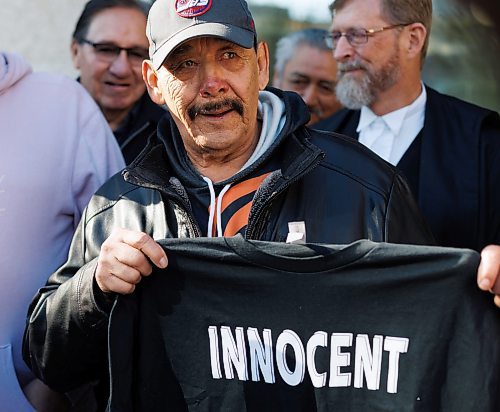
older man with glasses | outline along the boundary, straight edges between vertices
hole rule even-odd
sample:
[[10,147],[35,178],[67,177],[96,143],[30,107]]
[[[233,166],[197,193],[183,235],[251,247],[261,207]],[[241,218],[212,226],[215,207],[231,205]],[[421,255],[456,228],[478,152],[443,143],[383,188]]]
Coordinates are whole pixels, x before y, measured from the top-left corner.
[[149,136],[155,131],[158,121],[165,111],[150,100],[142,76],[142,61],[148,58],[148,41],[145,34],[148,6],[137,0],[91,0],[86,5],[75,27],[71,48],[74,66],[80,71],[80,81],[100,107],[120,146],[127,165],[143,150]]
[[[421,70],[428,47],[432,16],[432,0],[336,0],[331,6],[333,19],[330,36],[326,39],[337,62],[337,77],[336,96],[346,108],[314,126],[320,129],[334,131],[354,137],[377,154],[403,171],[438,242],[441,246],[466,247],[480,251],[490,244],[500,244],[500,119],[497,113],[440,93],[422,83]],[[496,268],[489,279],[478,278],[481,287],[486,290],[492,287]],[[499,246],[489,246],[484,254],[492,253]],[[496,296],[496,302],[500,307],[500,296]]]

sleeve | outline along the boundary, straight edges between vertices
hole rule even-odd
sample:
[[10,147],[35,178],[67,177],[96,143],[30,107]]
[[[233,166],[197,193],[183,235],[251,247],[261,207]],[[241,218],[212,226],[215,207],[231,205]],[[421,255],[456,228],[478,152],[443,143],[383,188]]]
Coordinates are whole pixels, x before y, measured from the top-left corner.
[[391,243],[398,243],[422,245],[435,245],[436,243],[429,226],[422,214],[405,179],[398,173],[396,173],[390,192],[387,208],[385,224],[385,241]]
[[71,188],[66,189],[68,200],[68,215],[72,211],[73,226],[76,230],[69,249],[67,261],[48,280],[45,286],[38,291],[29,308],[23,344],[23,356],[27,364],[38,377],[55,390],[65,392],[97,379],[107,372],[107,327],[110,304],[107,298],[94,284],[94,274],[100,247],[107,234],[103,227],[98,228],[99,236],[92,230],[98,219],[90,218],[90,212],[86,208],[88,201],[94,208],[102,207],[102,196],[91,197],[110,177],[124,167],[124,161],[117,143],[102,113],[92,98],[81,85],[71,79],[59,78],[51,81],[52,98],[60,100],[61,94],[66,97],[57,114],[61,118],[60,132],[66,137],[58,149],[62,153],[60,171],[71,178]]
[[56,391],[66,392],[84,384],[94,381],[105,375],[107,370],[107,326],[111,304],[101,304],[107,298],[101,297],[99,305],[95,296],[100,292],[94,282],[94,273],[96,269],[99,245],[87,245],[85,237],[86,227],[86,209],[74,236],[66,263],[50,277],[46,285],[38,291],[29,308],[26,328],[23,343],[23,358],[34,374]]

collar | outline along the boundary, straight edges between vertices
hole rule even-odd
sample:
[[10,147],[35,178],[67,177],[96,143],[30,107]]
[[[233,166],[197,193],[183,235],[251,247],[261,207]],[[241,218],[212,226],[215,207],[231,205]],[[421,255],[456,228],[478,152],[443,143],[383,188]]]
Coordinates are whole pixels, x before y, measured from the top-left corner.
[[[285,131],[286,113],[285,104],[282,98],[269,91],[262,91],[259,93],[258,112],[258,116],[262,125],[258,143],[253,153],[241,170],[230,178],[223,182],[218,182],[217,185],[223,185],[237,181],[252,171],[266,160],[267,160],[277,145],[283,138]],[[193,165],[187,156],[183,142],[175,123],[172,119],[167,128],[164,127],[165,121],[160,123],[159,131],[163,136],[160,137],[164,144],[174,175],[178,177],[185,186],[192,187],[206,186],[206,182]],[[161,131],[168,129],[167,134]]]
[[358,133],[365,129],[376,120],[380,118],[384,121],[385,125],[391,130],[394,136],[399,136],[405,122],[418,122],[418,119],[424,116],[427,97],[425,86],[421,82],[421,94],[410,104],[394,111],[388,113],[382,116],[377,116],[368,106],[362,106],[360,114],[360,119],[356,130]]
[[268,91],[261,91],[259,94],[258,109],[258,116],[262,121],[261,133],[259,139],[259,141],[251,157],[250,157],[242,168],[243,170],[251,165],[260,157],[267,152],[270,147],[279,136],[283,128],[286,121],[285,106],[283,100],[276,95]]
[[150,98],[146,91],[134,104],[124,119],[114,132],[115,135],[123,135],[125,137],[132,132],[132,127],[138,116],[144,101],[146,98]]

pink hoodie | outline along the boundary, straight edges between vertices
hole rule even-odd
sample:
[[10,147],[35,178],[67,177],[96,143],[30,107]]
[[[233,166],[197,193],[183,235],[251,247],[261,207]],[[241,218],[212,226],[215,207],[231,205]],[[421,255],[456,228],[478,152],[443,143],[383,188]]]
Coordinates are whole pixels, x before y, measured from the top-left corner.
[[62,76],[44,73],[33,73],[29,64],[18,55],[0,52],[0,278],[2,286],[0,292],[0,410],[5,411],[33,411],[20,389],[33,377],[21,358],[21,345],[27,308],[37,289],[44,285],[49,275],[65,261],[74,230],[90,197],[106,179],[125,166],[120,150],[108,125],[94,101],[76,81]]

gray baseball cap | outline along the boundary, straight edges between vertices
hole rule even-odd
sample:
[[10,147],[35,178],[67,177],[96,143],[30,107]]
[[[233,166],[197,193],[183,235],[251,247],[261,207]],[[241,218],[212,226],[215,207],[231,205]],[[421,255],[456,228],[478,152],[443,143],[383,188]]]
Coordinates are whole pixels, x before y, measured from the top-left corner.
[[150,42],[149,53],[155,69],[159,68],[170,53],[179,45],[193,38],[209,36],[225,39],[246,48],[252,48],[256,40],[256,34],[254,22],[245,0],[156,0],[151,7],[148,18],[146,32]]

